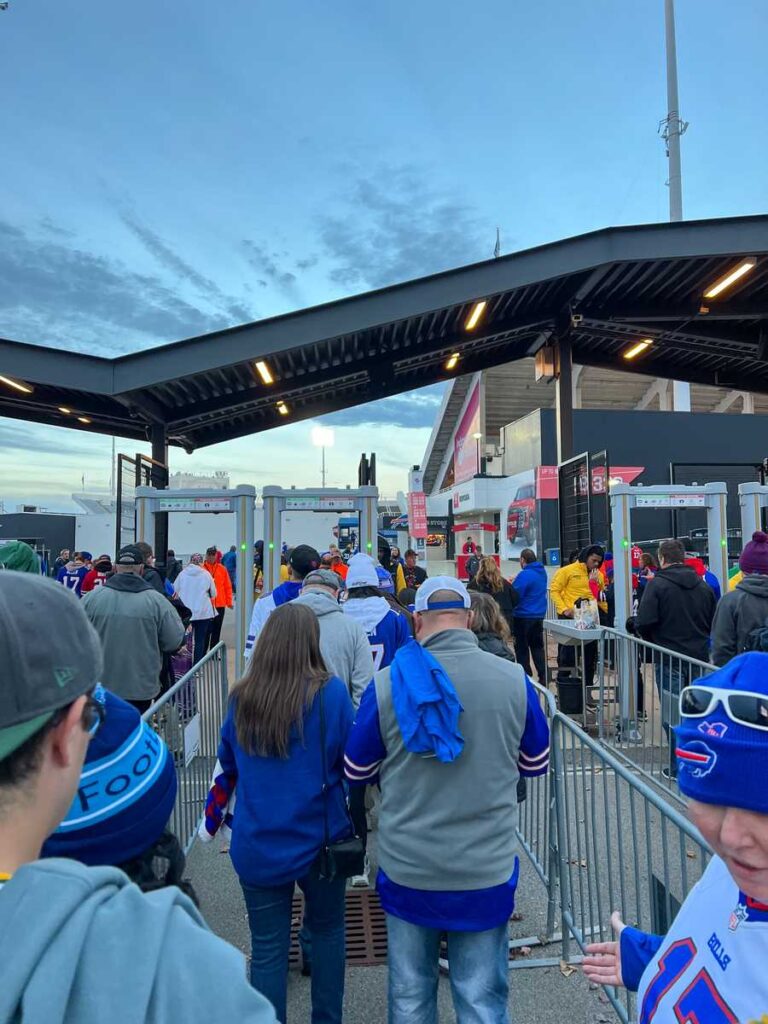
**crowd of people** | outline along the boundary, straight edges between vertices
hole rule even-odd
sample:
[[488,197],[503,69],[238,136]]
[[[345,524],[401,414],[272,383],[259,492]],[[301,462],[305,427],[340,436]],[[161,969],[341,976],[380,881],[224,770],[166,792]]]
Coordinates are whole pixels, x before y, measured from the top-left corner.
[[[508,1024],[508,930],[519,878],[515,827],[528,779],[548,772],[550,734],[530,673],[547,683],[542,628],[547,599],[547,571],[527,548],[515,579],[505,580],[494,557],[482,557],[468,587],[454,577],[415,574],[416,559],[393,550],[341,560],[303,544],[286,553],[286,579],[255,604],[246,650],[246,670],[231,692],[199,836],[209,841],[226,827],[252,936],[249,985],[238,952],[207,930],[184,872],[184,855],[167,825],[178,787],[173,756],[141,716],[160,691],[166,665],[191,635],[195,660],[216,642],[226,607],[232,607],[236,580],[215,547],[161,575],[146,544],[121,549],[114,560],[67,553],[53,581],[31,571],[0,572],[0,657],[5,667],[0,710],[0,946],[9,967],[0,997],[0,1019],[59,1022],[209,1020],[212,978],[217,1018],[285,1023],[294,890],[303,892],[302,971],[310,977],[314,1024],[342,1022],[345,977],[345,896],[348,886],[375,884],[387,921],[390,1024],[435,1021],[440,943],[447,942],[452,997],[458,1024]],[[636,556],[634,630],[665,648],[726,666],[706,679],[657,678],[679,788],[690,800],[690,815],[716,854],[666,937],[647,935],[613,917],[616,941],[589,946],[583,967],[590,981],[638,989],[640,1020],[745,1020],[768,1005],[768,986],[756,966],[747,987],[722,974],[735,956],[759,965],[768,926],[768,807],[762,793],[768,755],[768,607],[761,580],[768,579],[768,535],[756,534],[742,552],[739,578],[721,599],[676,540],[661,543],[658,560]],[[593,544],[552,577],[548,590],[560,618],[573,619],[586,601],[606,617],[611,603],[610,556]],[[368,811],[377,806],[376,879],[370,878]],[[122,1016],[114,995],[131,985],[131,1013]],[[45,643],[39,643],[39,621],[49,623]],[[707,1017],[709,1003],[727,1014]]]

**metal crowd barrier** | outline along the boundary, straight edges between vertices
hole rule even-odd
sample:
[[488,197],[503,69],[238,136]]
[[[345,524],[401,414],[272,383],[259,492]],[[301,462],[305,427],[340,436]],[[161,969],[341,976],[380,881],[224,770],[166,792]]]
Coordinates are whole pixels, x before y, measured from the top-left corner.
[[[625,923],[656,934],[665,933],[690,889],[701,876],[711,852],[689,821],[627,766],[560,711],[554,717],[551,761],[554,784],[563,946],[562,959],[569,962],[572,937],[583,952],[587,943],[613,939],[609,922],[612,911],[618,909]],[[634,1020],[633,997],[623,990],[605,989],[607,997],[622,1022]]]
[[599,681],[599,701],[594,717],[598,738],[623,760],[656,784],[662,786],[676,799],[680,800],[675,780],[676,771],[673,748],[670,744],[671,729],[679,723],[679,694],[681,688],[713,672],[716,666],[673,652],[616,629],[603,628],[599,646],[600,653],[597,677]]
[[178,791],[169,826],[187,853],[194,840],[204,807],[217,754],[221,726],[226,713],[228,690],[226,645],[222,641],[169,689],[142,716],[164,740],[175,763],[178,781]]

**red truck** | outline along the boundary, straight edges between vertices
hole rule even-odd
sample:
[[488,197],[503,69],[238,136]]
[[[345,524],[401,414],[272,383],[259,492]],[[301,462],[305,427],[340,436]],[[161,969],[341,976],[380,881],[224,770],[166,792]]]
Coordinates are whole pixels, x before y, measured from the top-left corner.
[[537,527],[535,486],[533,482],[518,488],[515,498],[508,508],[507,515],[507,537],[510,542],[522,542],[533,546],[537,539]]

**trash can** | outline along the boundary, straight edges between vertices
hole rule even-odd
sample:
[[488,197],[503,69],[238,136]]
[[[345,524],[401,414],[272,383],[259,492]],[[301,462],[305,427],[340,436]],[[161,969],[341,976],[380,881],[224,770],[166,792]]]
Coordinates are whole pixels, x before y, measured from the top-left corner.
[[561,564],[560,557],[560,548],[549,548],[545,550],[545,560],[547,565],[558,566]]

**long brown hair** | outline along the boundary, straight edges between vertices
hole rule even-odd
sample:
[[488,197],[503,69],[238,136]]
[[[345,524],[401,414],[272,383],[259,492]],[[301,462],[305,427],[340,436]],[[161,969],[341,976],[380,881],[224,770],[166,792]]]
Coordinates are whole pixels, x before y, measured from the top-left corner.
[[504,581],[499,568],[494,558],[490,556],[485,556],[482,560],[476,576],[476,582],[481,586],[487,586],[490,591],[497,593],[503,590]]
[[269,616],[257,642],[246,673],[233,689],[230,699],[235,702],[234,721],[238,743],[247,754],[288,758],[291,730],[295,726],[302,741],[305,713],[330,675],[320,652],[318,617],[308,608],[290,602],[277,608]]
[[473,615],[471,627],[472,631],[477,634],[488,633],[499,636],[506,646],[511,648],[513,643],[510,628],[500,610],[497,602],[491,595],[475,591],[470,591],[471,604]]

